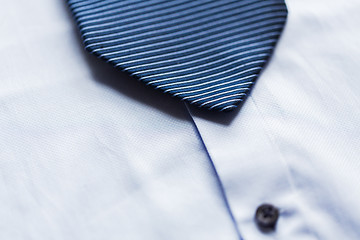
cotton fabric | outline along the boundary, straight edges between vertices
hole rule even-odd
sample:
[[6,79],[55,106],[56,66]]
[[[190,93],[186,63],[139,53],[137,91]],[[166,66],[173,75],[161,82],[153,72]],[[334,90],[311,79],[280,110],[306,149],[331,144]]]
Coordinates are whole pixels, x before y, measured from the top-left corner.
[[[360,239],[359,176],[360,171],[359,108],[360,74],[358,66],[360,51],[358,43],[359,1],[288,0],[288,21],[275,53],[246,102],[234,113],[209,113],[189,107],[190,113],[184,104],[149,88],[86,53],[83,49],[79,35],[65,2],[44,0],[2,1],[0,12],[0,29],[2,33],[0,44],[0,133],[0,229],[0,239],[72,240],[85,239],[164,239],[168,240],[199,239],[209,240],[294,239]],[[264,234],[257,229],[254,220],[255,209],[265,201],[280,208],[280,216],[275,232]]]

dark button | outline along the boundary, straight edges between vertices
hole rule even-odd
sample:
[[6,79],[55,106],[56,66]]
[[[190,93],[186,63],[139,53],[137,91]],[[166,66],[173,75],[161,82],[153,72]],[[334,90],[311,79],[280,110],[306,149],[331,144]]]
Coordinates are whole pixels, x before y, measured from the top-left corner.
[[258,226],[262,231],[267,232],[275,230],[276,223],[278,219],[279,215],[279,211],[277,208],[270,204],[262,204],[257,208],[255,216],[255,219]]

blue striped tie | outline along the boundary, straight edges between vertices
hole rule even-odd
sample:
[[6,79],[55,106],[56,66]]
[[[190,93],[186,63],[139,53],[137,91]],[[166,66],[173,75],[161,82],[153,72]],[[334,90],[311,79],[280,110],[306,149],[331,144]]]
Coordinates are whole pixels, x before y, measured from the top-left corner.
[[232,109],[245,99],[263,67],[269,58],[285,24],[287,12],[284,0],[147,0],[68,0],[69,5],[78,24],[87,50],[115,66],[137,77],[145,83],[197,106],[223,111]]

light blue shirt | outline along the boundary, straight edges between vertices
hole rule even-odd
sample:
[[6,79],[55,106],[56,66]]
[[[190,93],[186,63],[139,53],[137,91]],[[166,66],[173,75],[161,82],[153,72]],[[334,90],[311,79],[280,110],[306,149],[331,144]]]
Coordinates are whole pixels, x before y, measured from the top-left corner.
[[[288,22],[272,59],[258,80],[250,96],[241,108],[231,113],[216,113],[197,110],[147,87],[85,52],[65,2],[54,0],[2,1],[0,9],[0,84],[0,240],[70,240],[74,239],[99,240],[161,240],[257,240],[266,239],[289,240],[318,240],[360,239],[360,88],[359,1],[321,0],[288,0]],[[254,219],[256,208],[263,203],[270,203],[280,208],[280,217],[275,232],[265,234],[257,229]]]

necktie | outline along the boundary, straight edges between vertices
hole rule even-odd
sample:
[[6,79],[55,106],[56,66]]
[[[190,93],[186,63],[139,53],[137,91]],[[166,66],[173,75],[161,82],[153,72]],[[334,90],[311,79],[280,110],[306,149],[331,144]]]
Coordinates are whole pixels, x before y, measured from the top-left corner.
[[233,109],[246,98],[259,74],[267,62],[281,33],[287,17],[287,10],[283,0],[157,0],[67,0],[80,29],[86,49],[100,58],[138,78],[145,83],[197,106],[224,111]]

